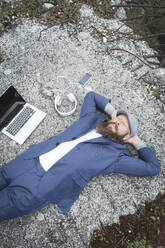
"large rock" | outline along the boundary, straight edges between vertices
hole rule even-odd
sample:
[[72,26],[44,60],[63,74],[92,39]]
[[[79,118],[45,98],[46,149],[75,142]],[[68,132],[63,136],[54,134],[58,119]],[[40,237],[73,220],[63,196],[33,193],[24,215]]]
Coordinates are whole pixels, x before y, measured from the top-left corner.
[[[88,90],[92,90],[112,99],[112,104],[117,108],[127,109],[137,117],[139,124],[138,134],[145,141],[147,145],[155,147],[157,155],[162,167],[162,172],[159,176],[141,178],[122,175],[107,175],[94,178],[89,183],[66,216],[58,214],[56,205],[52,204],[33,214],[1,223],[0,228],[0,247],[27,247],[42,248],[46,247],[61,248],[86,248],[93,230],[100,227],[100,220],[104,225],[119,221],[119,216],[136,212],[135,204],[143,203],[147,200],[153,200],[159,192],[164,192],[165,179],[164,175],[165,157],[165,148],[162,136],[165,122],[165,116],[160,110],[160,104],[158,100],[148,93],[146,86],[138,80],[139,76],[153,70],[143,63],[139,74],[133,70],[134,65],[138,66],[142,62],[130,54],[119,50],[109,51],[108,48],[121,48],[142,56],[145,52],[152,53],[147,43],[140,41],[136,43],[131,40],[121,39],[116,41],[117,35],[113,31],[119,28],[122,23],[116,19],[105,20],[96,16],[91,8],[83,4],[81,11],[82,16],[79,25],[81,32],[90,33],[88,37],[79,33],[76,25],[54,26],[43,32],[39,41],[40,31],[46,27],[35,21],[23,19],[22,25],[0,37],[0,50],[5,51],[7,59],[0,65],[0,94],[12,83],[26,100],[47,113],[46,118],[21,147],[4,135],[0,133],[0,152],[1,156],[0,165],[5,164],[26,150],[31,145],[42,141],[62,132],[74,122],[78,120],[83,101]],[[71,116],[61,118],[54,108],[53,97],[58,93],[72,92],[78,100],[77,111]],[[91,78],[84,87],[78,83],[82,76],[87,72],[91,74]],[[92,35],[96,29],[108,40],[105,44],[102,38],[96,38]],[[57,76],[64,76],[69,80],[65,82],[57,81]],[[130,28],[123,26],[121,30],[126,33]],[[61,111],[69,111],[67,104]],[[137,155],[136,150],[131,152]]]

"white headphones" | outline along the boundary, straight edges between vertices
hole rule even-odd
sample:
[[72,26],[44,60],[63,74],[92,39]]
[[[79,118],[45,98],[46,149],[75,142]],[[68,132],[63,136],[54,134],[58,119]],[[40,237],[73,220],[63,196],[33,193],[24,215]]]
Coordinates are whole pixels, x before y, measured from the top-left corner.
[[62,101],[62,97],[59,95],[56,96],[54,102],[56,111],[62,116],[68,116],[74,113],[76,109],[77,105],[77,101],[75,97],[72,93],[70,93],[66,96],[68,100],[72,103],[74,102],[75,103],[74,107],[71,111],[67,112],[61,112],[56,108],[60,106],[61,106]]
[[[61,94],[59,91],[56,97],[54,99],[55,110],[62,116],[68,116],[74,113],[76,109],[77,105],[77,101],[74,95],[71,93],[68,94],[66,92],[68,91],[64,91],[64,97],[66,93],[67,95],[66,96],[68,100],[72,103],[74,102],[74,107],[71,111],[67,112],[60,112],[58,109],[59,106],[61,106],[62,100],[63,100],[61,95],[59,94]],[[54,90],[45,88],[42,90],[42,94],[43,94],[47,96],[51,97],[53,96],[54,98],[54,94],[56,93],[56,90]],[[57,76],[57,83],[59,86],[58,78],[64,78],[64,79],[67,77],[63,76]],[[63,86],[64,88],[66,87],[64,86]],[[68,78],[67,80],[69,81]]]

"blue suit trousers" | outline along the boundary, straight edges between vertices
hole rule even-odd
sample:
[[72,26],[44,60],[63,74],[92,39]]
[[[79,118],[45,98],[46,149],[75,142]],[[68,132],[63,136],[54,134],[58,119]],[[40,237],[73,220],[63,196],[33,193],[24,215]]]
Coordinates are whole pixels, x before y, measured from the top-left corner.
[[22,154],[13,160],[8,163],[0,168],[0,221],[18,217],[31,213],[47,205],[50,202],[42,196],[38,191],[38,184],[45,172],[41,166],[38,158],[31,159],[27,160],[23,159]]

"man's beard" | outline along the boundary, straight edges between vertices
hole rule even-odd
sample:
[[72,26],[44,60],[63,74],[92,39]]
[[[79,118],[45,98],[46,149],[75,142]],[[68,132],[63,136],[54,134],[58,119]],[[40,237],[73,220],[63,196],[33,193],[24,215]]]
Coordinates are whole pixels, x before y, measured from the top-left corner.
[[109,130],[107,126],[108,126],[108,121],[101,121],[99,122],[98,122],[96,126],[96,130],[106,138],[108,138],[117,143],[121,143],[119,142],[123,141],[123,138],[125,135],[120,136],[111,132],[111,130]]

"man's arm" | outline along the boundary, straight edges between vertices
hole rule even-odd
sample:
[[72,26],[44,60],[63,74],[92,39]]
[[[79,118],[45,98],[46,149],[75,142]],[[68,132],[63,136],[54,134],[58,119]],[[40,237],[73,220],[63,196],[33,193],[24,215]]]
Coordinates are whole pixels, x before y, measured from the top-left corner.
[[[125,142],[132,144],[137,151],[139,156],[139,158],[135,158],[132,156],[126,155],[123,153],[118,160],[115,165],[113,171],[113,173],[119,173],[134,176],[154,176],[160,173],[161,169],[156,157],[156,153],[154,147],[148,147],[135,133],[135,135],[129,138],[130,139],[125,139]],[[107,174],[111,172],[112,174],[112,171],[111,166],[104,171],[103,170],[103,174]]]
[[154,176],[160,173],[161,169],[156,157],[155,149],[152,147],[143,147],[138,150],[139,158],[135,158],[130,156],[126,156],[126,155],[121,156],[116,164],[114,169],[114,173],[120,173],[132,176]]
[[94,113],[96,112],[96,108],[101,109],[99,110],[104,111],[108,114],[113,114],[115,110],[111,104],[110,105],[111,99],[105,98],[107,97],[102,96],[99,94],[92,91],[88,93],[87,93],[84,99],[83,105],[82,106],[80,114],[80,118],[84,116],[89,113]]

